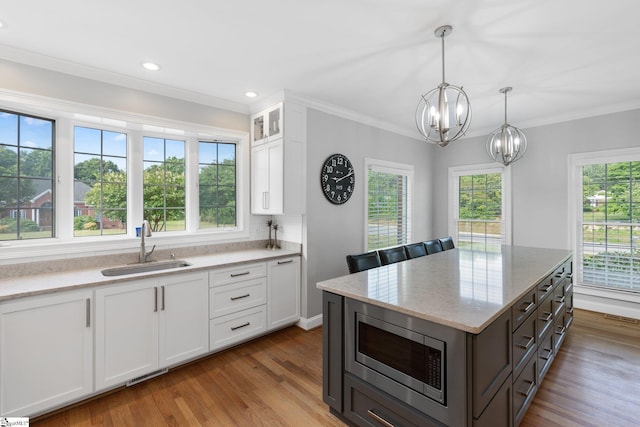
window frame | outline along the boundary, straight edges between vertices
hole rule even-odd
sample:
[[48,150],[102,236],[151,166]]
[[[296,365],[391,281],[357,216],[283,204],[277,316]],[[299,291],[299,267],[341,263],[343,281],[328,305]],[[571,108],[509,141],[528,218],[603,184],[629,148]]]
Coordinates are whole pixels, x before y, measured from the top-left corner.
[[512,205],[511,182],[511,168],[498,163],[486,163],[480,164],[448,167],[448,233],[453,239],[458,246],[459,199],[459,176],[478,175],[500,173],[502,177],[502,244],[508,245],[512,244]]
[[631,148],[617,149],[569,154],[567,168],[569,176],[568,183],[568,215],[569,245],[574,254],[574,282],[577,293],[597,297],[602,297],[622,301],[640,303],[640,293],[626,290],[584,284],[582,280],[582,263],[580,247],[582,246],[582,224],[583,202],[582,188],[583,178],[582,167],[587,165],[617,163],[621,162],[640,161],[640,146]]
[[369,191],[368,178],[369,170],[373,168],[375,171],[393,174],[402,175],[407,177],[407,205],[406,209],[407,227],[406,235],[407,243],[411,243],[413,228],[413,215],[414,183],[414,165],[375,159],[373,158],[365,158],[365,163],[364,167],[365,175],[363,180],[364,184],[364,240],[363,245],[364,251],[369,251],[368,246],[369,242],[368,235],[368,231],[369,213],[368,209],[369,201]]
[[[250,238],[251,218],[249,208],[249,132],[145,115],[58,99],[0,89],[0,109],[20,114],[39,117],[55,121],[56,150],[54,156],[55,184],[57,189],[54,216],[56,235],[52,238],[1,242],[0,261],[21,259],[27,257],[31,259],[57,259],[63,252],[66,257],[83,256],[89,253],[130,250],[139,246],[139,238],[135,237],[136,218],[142,218],[142,197],[130,197],[142,190],[142,136],[159,136],[169,139],[185,139],[187,146],[186,160],[189,165],[186,170],[187,202],[187,230],[178,232],[166,232],[154,234],[154,244],[177,247]],[[103,129],[127,134],[127,161],[128,165],[127,188],[128,199],[127,208],[128,222],[126,235],[73,237],[73,220],[75,212],[73,201],[74,146],[73,141],[73,130],[75,126]],[[198,203],[197,144],[199,140],[215,140],[236,144],[236,180],[237,227],[198,230]]]

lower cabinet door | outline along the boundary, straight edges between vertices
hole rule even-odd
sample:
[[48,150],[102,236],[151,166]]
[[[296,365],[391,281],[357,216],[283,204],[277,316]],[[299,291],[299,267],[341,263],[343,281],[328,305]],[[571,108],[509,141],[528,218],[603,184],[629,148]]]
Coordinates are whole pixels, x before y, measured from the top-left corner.
[[96,328],[95,359],[96,389],[99,390],[122,384],[131,379],[150,373],[158,368],[158,315],[160,307],[157,280],[148,280],[136,281],[130,284],[96,289]]
[[274,329],[289,325],[298,321],[300,317],[300,257],[297,256],[285,259],[275,260],[268,263],[268,329]]
[[522,419],[537,390],[538,382],[538,374],[537,365],[538,359],[534,354],[532,356],[520,375],[514,382],[513,387],[513,403],[514,425],[518,425]]
[[266,306],[260,306],[210,320],[210,346],[211,351],[221,349],[241,342],[263,333],[267,330],[266,325]]
[[0,304],[0,415],[5,416],[33,416],[93,392],[93,366],[92,291],[85,290],[58,293],[53,295],[28,298]]

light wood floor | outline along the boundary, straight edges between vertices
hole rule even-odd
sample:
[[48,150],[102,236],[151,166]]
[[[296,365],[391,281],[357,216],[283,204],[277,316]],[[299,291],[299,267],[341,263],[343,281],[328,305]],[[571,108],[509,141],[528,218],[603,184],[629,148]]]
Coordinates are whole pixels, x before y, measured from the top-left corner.
[[[321,328],[306,332],[296,327],[291,327],[230,350],[173,370],[164,375],[129,388],[120,389],[107,395],[48,416],[30,420],[33,426],[261,426],[344,426],[331,414],[321,398]],[[560,352],[555,360],[522,423],[522,427],[569,426],[605,426],[620,427],[640,425],[640,326],[606,319],[600,314],[576,310],[575,321]]]

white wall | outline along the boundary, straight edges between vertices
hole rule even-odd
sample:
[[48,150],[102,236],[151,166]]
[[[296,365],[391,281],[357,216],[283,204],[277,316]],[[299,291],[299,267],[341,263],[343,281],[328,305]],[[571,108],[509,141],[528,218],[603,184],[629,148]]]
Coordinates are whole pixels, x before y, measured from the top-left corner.
[[[307,284],[303,292],[303,302],[302,317],[309,318],[321,313],[321,292],[316,289],[316,282],[348,274],[345,255],[364,252],[364,229],[365,207],[364,181],[367,176],[364,165],[366,157],[414,165],[415,169],[414,216],[413,241],[420,241],[431,237],[432,222],[431,213],[433,156],[436,148],[430,144],[318,111],[310,108],[307,117],[307,180],[306,239],[303,243],[306,252],[307,272]],[[335,153],[345,154],[354,165],[356,178],[354,194],[349,201],[342,205],[334,205],[327,201],[320,187],[320,174],[322,165],[328,156]]]

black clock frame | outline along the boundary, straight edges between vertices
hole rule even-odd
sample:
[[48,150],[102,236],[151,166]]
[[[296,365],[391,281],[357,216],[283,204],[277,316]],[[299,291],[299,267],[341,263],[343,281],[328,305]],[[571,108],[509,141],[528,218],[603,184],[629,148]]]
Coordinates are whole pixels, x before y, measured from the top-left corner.
[[353,194],[355,186],[355,173],[353,165],[349,159],[343,154],[336,153],[328,157],[323,164],[320,176],[320,184],[324,194],[328,201],[334,204],[338,205],[346,203]]

